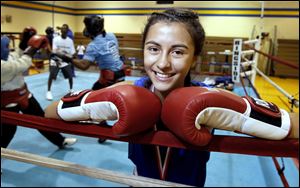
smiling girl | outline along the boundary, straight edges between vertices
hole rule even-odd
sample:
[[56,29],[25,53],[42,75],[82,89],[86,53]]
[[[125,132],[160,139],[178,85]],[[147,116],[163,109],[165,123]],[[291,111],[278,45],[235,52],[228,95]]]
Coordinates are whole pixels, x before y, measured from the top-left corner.
[[[153,13],[149,18],[143,33],[144,61],[145,70],[148,76],[136,81],[135,84],[147,88],[156,94],[163,101],[168,94],[176,88],[192,86],[189,72],[193,63],[201,52],[205,37],[205,33],[196,14],[189,10],[183,9],[175,9],[171,8],[161,13]],[[133,144],[129,144],[129,157],[136,166],[136,174],[142,176],[159,179],[196,186],[204,186],[206,175],[206,164],[209,158],[209,151],[198,151],[156,146]],[[162,123],[158,122],[155,127],[156,130],[162,130],[166,129]]]

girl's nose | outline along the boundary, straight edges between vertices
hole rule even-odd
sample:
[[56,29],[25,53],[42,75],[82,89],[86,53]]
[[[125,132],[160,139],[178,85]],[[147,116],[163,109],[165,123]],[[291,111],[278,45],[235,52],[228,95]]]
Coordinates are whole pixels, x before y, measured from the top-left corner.
[[163,69],[170,68],[171,66],[171,62],[168,54],[162,54],[157,61],[157,62],[156,64],[159,69]]

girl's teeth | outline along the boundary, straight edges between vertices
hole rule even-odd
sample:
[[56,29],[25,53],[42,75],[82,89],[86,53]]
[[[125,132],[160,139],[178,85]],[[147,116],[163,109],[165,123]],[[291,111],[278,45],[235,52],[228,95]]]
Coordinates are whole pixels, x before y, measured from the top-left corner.
[[157,76],[164,78],[167,78],[171,76],[168,74],[163,74],[157,73]]

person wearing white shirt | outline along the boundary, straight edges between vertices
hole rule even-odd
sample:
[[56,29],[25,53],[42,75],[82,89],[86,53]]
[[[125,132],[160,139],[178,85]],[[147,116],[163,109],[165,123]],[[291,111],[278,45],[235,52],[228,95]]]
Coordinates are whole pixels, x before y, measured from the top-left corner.
[[83,46],[81,42],[77,47],[76,51],[77,49],[77,55],[79,59],[82,59],[84,55],[85,50],[85,46],[84,45]]
[[49,70],[50,72],[48,82],[48,90],[46,96],[47,100],[52,100],[53,98],[51,91],[51,89],[52,81],[56,79],[59,70],[61,70],[64,76],[64,78],[69,80],[70,92],[74,91],[73,90],[73,79],[71,65],[71,60],[72,58],[75,54],[76,53],[74,45],[73,40],[68,37],[67,36],[68,28],[64,24],[61,28],[61,36],[56,36],[53,40],[52,52],[50,58],[50,63]]

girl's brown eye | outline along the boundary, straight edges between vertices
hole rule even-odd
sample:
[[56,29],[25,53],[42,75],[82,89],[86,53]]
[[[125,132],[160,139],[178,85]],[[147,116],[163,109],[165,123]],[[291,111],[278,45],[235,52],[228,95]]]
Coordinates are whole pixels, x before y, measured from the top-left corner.
[[151,53],[156,53],[160,50],[158,48],[154,47],[148,47],[147,50]]
[[172,56],[176,57],[180,57],[185,53],[180,50],[175,50],[171,52],[172,54]]

